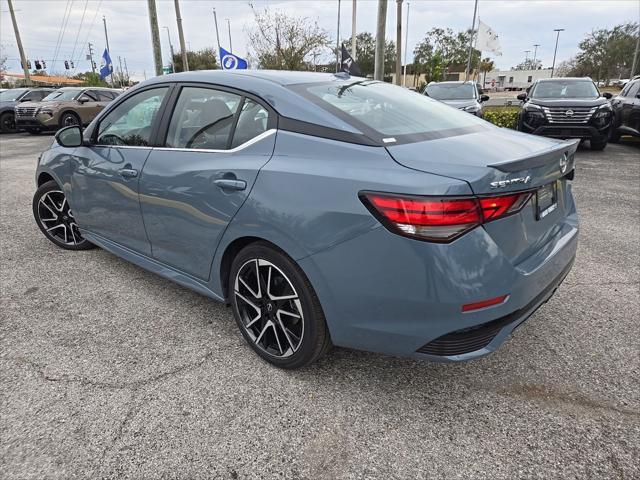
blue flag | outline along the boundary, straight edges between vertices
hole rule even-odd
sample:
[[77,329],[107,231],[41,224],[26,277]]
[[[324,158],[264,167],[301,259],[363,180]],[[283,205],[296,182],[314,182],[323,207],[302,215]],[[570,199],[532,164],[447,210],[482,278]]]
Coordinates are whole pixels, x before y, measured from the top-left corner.
[[109,53],[107,49],[105,49],[102,58],[99,71],[100,79],[103,80],[108,76],[112,74],[113,70],[113,65]]
[[220,47],[220,52],[221,66],[223,70],[245,69],[249,68],[248,67],[247,61],[225,50],[224,48]]

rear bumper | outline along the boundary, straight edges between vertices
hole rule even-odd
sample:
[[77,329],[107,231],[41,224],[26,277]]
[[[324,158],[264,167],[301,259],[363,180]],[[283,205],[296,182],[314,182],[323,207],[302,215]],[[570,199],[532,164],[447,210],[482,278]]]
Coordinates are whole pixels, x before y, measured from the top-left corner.
[[[486,355],[499,347],[513,330],[549,299],[568,273],[573,263],[578,243],[577,215],[574,209],[563,221],[554,234],[535,254],[514,265],[500,250],[484,228],[477,228],[449,244],[443,245],[410,240],[393,234],[381,227],[359,237],[298,261],[314,286],[323,307],[333,342],[339,346],[445,362],[468,360]],[[504,303],[475,311],[462,313],[461,305],[505,295],[509,297]],[[462,349],[454,350],[449,348],[456,342],[464,344]]]

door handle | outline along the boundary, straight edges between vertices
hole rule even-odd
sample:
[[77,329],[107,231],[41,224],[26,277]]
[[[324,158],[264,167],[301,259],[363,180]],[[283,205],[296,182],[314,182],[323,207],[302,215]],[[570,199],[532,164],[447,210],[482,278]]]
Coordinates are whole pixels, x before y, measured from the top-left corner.
[[122,169],[118,170],[118,172],[122,177],[127,178],[133,178],[137,177],[138,173],[138,170],[124,168],[126,169]]
[[232,179],[224,179],[219,179],[213,181],[219,187],[223,189],[233,190],[237,190],[241,191],[246,189],[246,183],[244,180]]

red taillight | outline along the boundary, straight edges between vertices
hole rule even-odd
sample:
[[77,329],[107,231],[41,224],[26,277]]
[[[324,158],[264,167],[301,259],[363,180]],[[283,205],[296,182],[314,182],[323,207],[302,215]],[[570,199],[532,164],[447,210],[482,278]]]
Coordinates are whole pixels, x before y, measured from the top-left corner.
[[430,241],[441,242],[448,242],[481,224],[519,211],[531,196],[530,192],[492,197],[467,197],[463,198],[447,197],[422,197],[375,193],[364,193],[361,197],[363,201],[382,223],[397,233]]
[[503,295],[498,297],[482,301],[466,304],[462,305],[462,312],[467,312],[482,309],[487,307],[504,303],[508,295]]

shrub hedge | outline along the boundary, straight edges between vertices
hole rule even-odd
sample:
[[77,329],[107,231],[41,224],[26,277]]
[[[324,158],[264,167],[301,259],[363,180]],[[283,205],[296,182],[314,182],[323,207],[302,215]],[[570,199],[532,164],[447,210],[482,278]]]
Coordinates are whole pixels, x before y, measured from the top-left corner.
[[516,107],[485,107],[483,118],[488,121],[498,126],[507,128],[516,129],[517,117],[520,109]]

